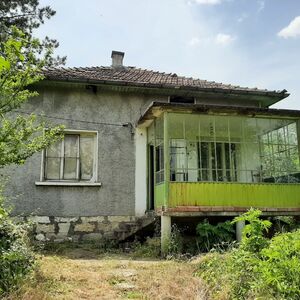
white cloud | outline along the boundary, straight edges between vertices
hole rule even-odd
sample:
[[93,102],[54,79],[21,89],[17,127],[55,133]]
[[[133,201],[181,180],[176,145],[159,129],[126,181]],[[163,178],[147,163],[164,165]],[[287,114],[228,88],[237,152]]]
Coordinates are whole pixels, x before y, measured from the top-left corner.
[[236,38],[228,34],[220,33],[215,37],[215,40],[216,44],[224,46],[228,45],[233,42]]
[[238,24],[239,23],[240,23],[244,21],[244,20],[248,18],[248,14],[244,13],[237,19]]
[[200,39],[196,37],[194,37],[187,43],[191,46],[195,46],[199,44],[200,43]]
[[300,16],[298,16],[294,18],[287,27],[283,28],[282,30],[278,32],[278,36],[286,39],[289,38],[293,38],[300,37]]
[[197,4],[212,5],[216,5],[221,3],[223,1],[221,0],[194,0],[191,2],[192,1],[188,2],[191,3],[193,2]]
[[259,13],[264,10],[265,6],[265,1],[263,0],[259,0],[257,1],[258,5],[258,13]]

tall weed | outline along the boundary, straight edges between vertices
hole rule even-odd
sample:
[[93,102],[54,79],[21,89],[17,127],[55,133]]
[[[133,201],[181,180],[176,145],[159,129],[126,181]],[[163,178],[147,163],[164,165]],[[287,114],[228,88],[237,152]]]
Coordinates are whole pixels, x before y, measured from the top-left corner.
[[245,214],[235,219],[235,221],[243,220],[248,222],[244,229],[242,242],[238,248],[232,249],[224,254],[216,253],[210,253],[200,262],[197,274],[205,280],[210,286],[213,299],[284,299],[289,300],[296,299],[300,299],[300,230],[287,233],[279,233],[270,240],[265,239],[264,234],[271,226],[270,222],[260,218],[262,212],[252,209]]

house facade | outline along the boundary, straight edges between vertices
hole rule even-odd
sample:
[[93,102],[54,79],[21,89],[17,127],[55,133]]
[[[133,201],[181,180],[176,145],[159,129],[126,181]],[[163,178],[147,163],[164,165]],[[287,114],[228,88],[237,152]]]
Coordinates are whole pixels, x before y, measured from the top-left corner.
[[161,217],[163,245],[170,234],[172,218],[203,216],[235,216],[252,207],[260,208],[266,215],[298,215],[300,211],[300,168],[299,157],[300,111],[270,109],[269,106],[287,97],[287,91],[272,91],[239,87],[163,73],[123,66],[124,53],[112,51],[112,67],[70,68],[56,68],[44,70],[45,80],[35,86],[39,94],[23,107],[21,112],[37,114],[50,125],[64,124],[64,139],[30,158],[25,165],[6,169],[10,179],[8,194],[14,194],[14,213],[35,220],[37,239],[59,240],[69,238],[82,240],[104,238],[124,238],[152,222],[154,213]]

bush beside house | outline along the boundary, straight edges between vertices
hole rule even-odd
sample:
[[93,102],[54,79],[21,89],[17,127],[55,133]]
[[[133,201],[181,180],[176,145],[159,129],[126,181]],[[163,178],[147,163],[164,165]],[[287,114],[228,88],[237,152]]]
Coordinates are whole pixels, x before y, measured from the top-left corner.
[[210,287],[212,299],[300,299],[300,229],[293,232],[279,233],[269,240],[264,237],[264,233],[270,228],[271,222],[259,218],[262,213],[257,210],[252,210],[237,219],[244,220],[250,223],[245,227],[242,241],[238,248],[235,248],[223,254],[217,253],[211,253],[205,256],[200,263],[197,274],[205,280]]
[[16,288],[33,269],[34,265],[34,255],[29,246],[28,231],[28,225],[24,224],[15,224],[9,216],[8,212],[3,205],[3,197],[0,200],[0,271],[0,296]]

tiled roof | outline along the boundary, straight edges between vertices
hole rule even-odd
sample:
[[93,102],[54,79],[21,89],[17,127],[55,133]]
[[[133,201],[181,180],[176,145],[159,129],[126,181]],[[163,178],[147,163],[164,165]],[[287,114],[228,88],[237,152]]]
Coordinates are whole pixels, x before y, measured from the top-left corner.
[[174,73],[166,73],[132,67],[120,67],[116,68],[112,67],[83,67],[77,68],[48,68],[43,71],[46,79],[58,81],[72,81],[92,83],[98,83],[144,87],[157,87],[162,88],[207,91],[231,92],[236,93],[246,93],[275,96],[283,98],[287,96],[286,90],[280,91],[270,91],[265,89],[251,88],[225,84],[188,77],[178,76]]

